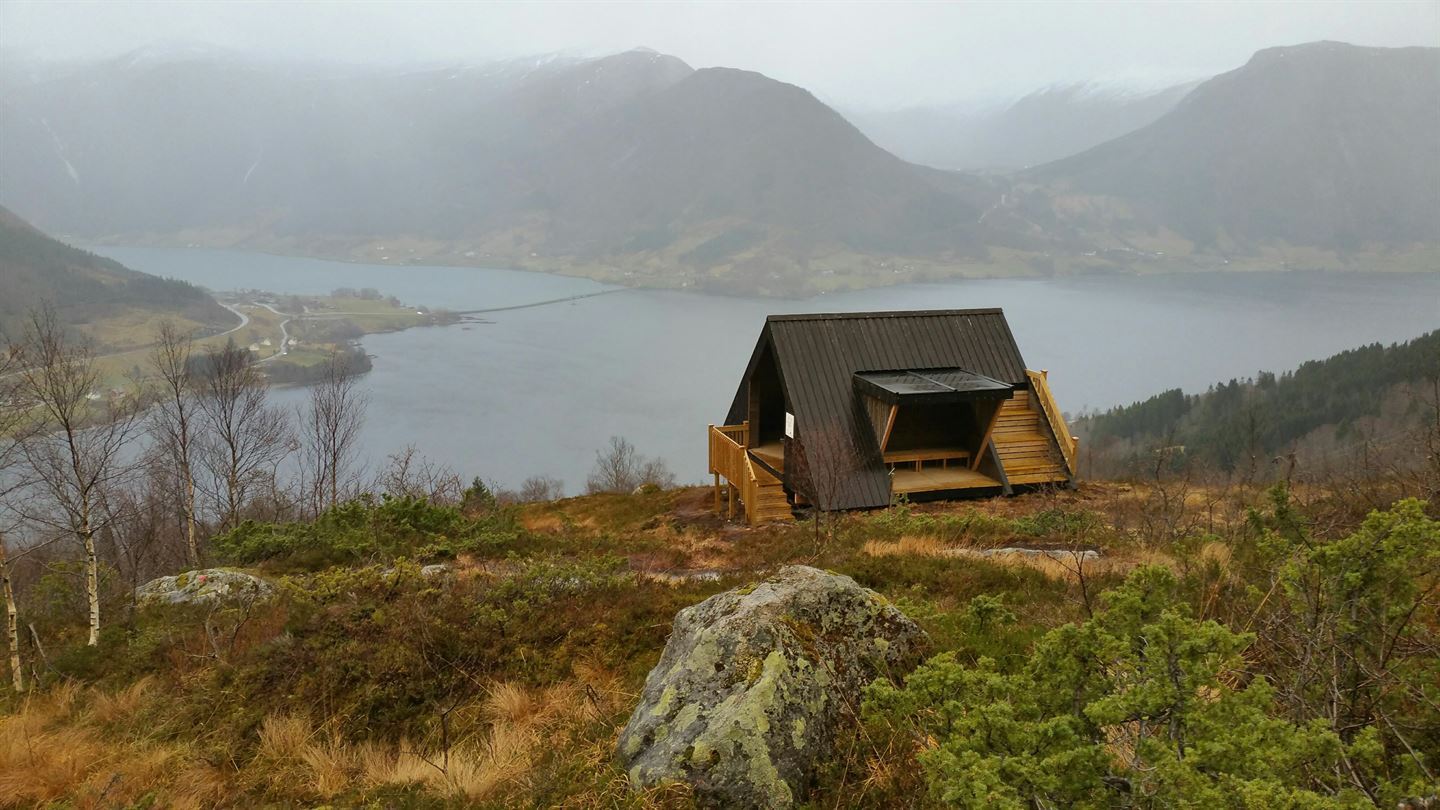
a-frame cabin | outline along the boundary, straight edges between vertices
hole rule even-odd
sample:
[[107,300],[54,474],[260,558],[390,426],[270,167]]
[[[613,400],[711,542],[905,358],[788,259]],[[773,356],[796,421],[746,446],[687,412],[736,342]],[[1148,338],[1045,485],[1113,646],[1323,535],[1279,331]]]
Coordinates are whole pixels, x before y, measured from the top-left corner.
[[717,510],[723,498],[732,517],[741,505],[749,523],[792,519],[793,506],[810,505],[825,511],[884,507],[901,494],[916,500],[1011,493],[1016,487],[1074,484],[1076,445],[1049,390],[1045,372],[1028,371],[1001,309],[962,310],[771,316],[767,319],[723,425],[708,429],[710,472],[714,475]]

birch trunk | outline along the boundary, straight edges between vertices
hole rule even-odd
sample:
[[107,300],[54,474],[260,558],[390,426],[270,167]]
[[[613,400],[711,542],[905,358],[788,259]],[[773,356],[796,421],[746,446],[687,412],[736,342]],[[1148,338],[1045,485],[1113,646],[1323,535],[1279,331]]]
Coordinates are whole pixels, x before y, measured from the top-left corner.
[[98,558],[92,528],[87,514],[81,528],[85,557],[86,594],[89,612],[89,633],[87,646],[98,646],[100,627],[100,604],[98,584]]
[[194,476],[189,464],[185,463],[183,471],[186,485],[185,512],[186,532],[189,560],[192,567],[198,568],[200,564],[198,549],[196,517],[196,488]]
[[0,587],[3,591],[6,614],[7,639],[12,685],[15,693],[24,693],[25,687],[19,644],[18,621],[18,609],[15,601],[8,559],[3,536],[0,536]]

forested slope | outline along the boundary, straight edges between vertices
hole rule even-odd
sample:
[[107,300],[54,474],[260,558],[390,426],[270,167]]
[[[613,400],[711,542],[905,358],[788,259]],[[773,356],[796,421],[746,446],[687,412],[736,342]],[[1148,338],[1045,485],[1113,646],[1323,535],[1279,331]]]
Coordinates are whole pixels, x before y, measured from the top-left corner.
[[1433,389],[1440,367],[1440,331],[1433,331],[1407,342],[1387,346],[1376,343],[1303,364],[1293,371],[1281,373],[1262,372],[1254,378],[1218,383],[1202,394],[1187,394],[1175,388],[1142,401],[1081,419],[1075,425],[1095,452],[1113,461],[1143,455],[1158,447],[1182,448],[1192,460],[1229,470],[1252,456],[1270,456],[1287,451],[1323,430],[1334,440],[1343,444],[1361,424],[1388,437],[1427,418],[1434,420]]
[[200,324],[224,324],[234,319],[204,291],[190,284],[134,271],[112,260],[63,244],[34,228],[7,209],[0,207],[0,332],[13,337],[22,333],[27,312],[44,304],[52,305],[64,324],[92,326],[96,338],[118,338],[118,324],[102,323],[119,319],[134,325],[159,317],[182,319]]

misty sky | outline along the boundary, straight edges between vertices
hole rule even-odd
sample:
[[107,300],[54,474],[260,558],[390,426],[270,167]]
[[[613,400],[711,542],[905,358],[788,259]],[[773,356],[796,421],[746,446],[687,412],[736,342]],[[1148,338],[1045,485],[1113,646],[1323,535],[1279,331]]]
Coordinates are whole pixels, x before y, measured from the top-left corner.
[[1239,66],[1258,48],[1326,39],[1382,46],[1440,45],[1440,0],[1407,2],[1171,3],[733,3],[219,2],[79,2],[0,0],[0,48],[7,57],[68,59],[110,56],[148,45],[204,43],[263,58],[356,62],[478,62],[549,52],[597,54],[646,46],[679,56],[697,68],[718,65],[747,68],[805,87],[831,102],[856,108],[1016,96],[1047,84],[1096,79],[1156,85],[1211,75]]

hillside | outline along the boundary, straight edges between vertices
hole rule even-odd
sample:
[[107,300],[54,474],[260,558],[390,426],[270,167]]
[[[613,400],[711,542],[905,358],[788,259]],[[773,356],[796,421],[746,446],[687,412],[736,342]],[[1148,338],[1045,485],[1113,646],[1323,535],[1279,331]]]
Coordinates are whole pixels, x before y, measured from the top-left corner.
[[1090,195],[1086,211],[1068,217],[1086,228],[1134,232],[1167,228],[1203,249],[1247,253],[1267,245],[1284,244],[1341,251],[1440,243],[1440,48],[1381,49],[1322,42],[1260,51],[1243,67],[1200,84],[1168,113],[1138,131],[1025,174],[1026,179],[1048,186],[1047,195]]
[[624,256],[633,264],[688,268],[719,288],[739,274],[752,279],[741,288],[764,284],[770,277],[803,272],[806,264],[837,253],[876,256],[916,254],[982,257],[984,241],[974,223],[994,193],[987,185],[908,164],[877,148],[844,119],[803,90],[751,72],[716,68],[697,71],[671,86],[612,110],[539,150],[511,181],[525,189],[523,206],[500,215],[510,228],[539,230],[527,247],[537,253],[603,261]]
[[192,285],[130,270],[117,262],[68,246],[43,234],[5,208],[0,208],[0,332],[18,339],[29,311],[46,303],[54,307],[62,322],[80,327],[107,348],[124,348],[149,339],[144,329],[155,320],[164,316],[195,327],[233,323],[234,317],[217,304],[207,293]]
[[[1123,806],[1133,780],[1160,804],[1211,796],[1204,806],[1259,808],[1287,804],[1336,809],[1366,805],[1352,781],[1327,778],[1348,747],[1334,727],[1366,729],[1353,745],[1374,763],[1359,784],[1387,808],[1430,788],[1401,742],[1430,751],[1440,738],[1440,716],[1425,698],[1434,681],[1433,549],[1440,527],[1413,499],[1371,518],[1342,491],[1207,491],[1208,505],[1170,506],[1151,488],[1085,484],[1079,490],[964,505],[905,506],[838,519],[822,532],[805,524],[735,528],[710,515],[705,488],[508,505],[421,495],[356,500],[309,520],[251,522],[206,544],[207,561],[247,567],[177,569],[153,542],[139,565],[121,556],[104,592],[104,615],[114,617],[97,648],[85,648],[74,583],[33,556],[19,562],[16,579],[29,695],[0,694],[0,800],[20,807],[53,803],[225,807],[261,805],[695,807],[684,785],[632,790],[616,742],[682,611],[725,591],[744,596],[789,562],[824,568],[877,591],[872,603],[904,613],[928,634],[921,669],[895,671],[862,693],[832,738],[807,751],[813,777],[799,784],[795,804],[884,808],[932,806],[936,791],[975,783],[966,762],[933,756],[938,744],[1017,765],[989,771],[991,789],[1091,806]],[[712,653],[713,670],[739,673],[728,693],[789,710],[794,698],[774,689],[774,666]],[[1290,650],[1369,653],[1392,638],[1399,642],[1371,681],[1344,682],[1340,655],[1294,656]],[[230,582],[251,583],[252,594],[187,605],[185,597]],[[1067,761],[1064,783],[1038,788],[1027,777],[1058,756]],[[1363,706],[1333,718],[1329,691],[1306,692],[1292,683],[1338,683],[1336,698]],[[1154,736],[1133,758],[1100,755],[1116,738]],[[140,591],[179,594],[179,603],[136,602],[134,583],[175,572]],[[1315,635],[1306,623],[1358,617],[1358,630]],[[736,746],[713,756],[765,766],[766,750]],[[1001,738],[953,718],[962,712],[1006,724]],[[787,683],[834,679],[801,664],[784,675]],[[1193,753],[1182,761],[1161,742],[1180,735]],[[808,631],[817,617],[797,612],[782,621]],[[1409,609],[1418,618],[1397,628],[1382,621]],[[1148,664],[1158,636],[1172,653]],[[802,740],[802,727],[786,724],[783,741]],[[1075,718],[1077,700],[1094,707],[1083,723]],[[1188,691],[1162,702],[1176,677]]]
[[1401,344],[1364,346],[1321,360],[1306,362],[1293,371],[1216,384],[1204,393],[1187,394],[1177,388],[1133,404],[1076,420],[1071,424],[1090,448],[1100,475],[1125,472],[1154,463],[1154,448],[1169,448],[1197,465],[1229,471],[1259,464],[1267,466],[1272,458],[1294,452],[1304,462],[1314,464],[1342,459],[1352,462],[1365,454],[1375,463],[1414,443],[1416,429],[1440,428],[1440,381],[1440,330]]
[[1197,83],[1193,82],[1156,89],[1133,89],[1090,82],[1050,86],[1005,103],[940,105],[889,110],[846,110],[846,116],[877,144],[905,160],[942,169],[1000,171],[1026,168],[1069,157],[1149,124],[1173,108]]

